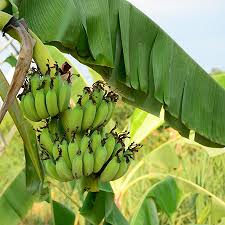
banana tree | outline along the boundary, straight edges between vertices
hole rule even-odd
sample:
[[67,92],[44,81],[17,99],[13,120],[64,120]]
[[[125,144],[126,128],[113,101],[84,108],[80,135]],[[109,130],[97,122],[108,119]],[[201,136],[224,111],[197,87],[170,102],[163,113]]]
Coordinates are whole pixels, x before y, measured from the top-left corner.
[[[24,141],[27,164],[31,171],[32,179],[27,182],[33,190],[40,191],[40,187],[43,182],[43,172],[38,153],[38,148],[35,135],[32,131],[32,126],[25,120],[20,123],[17,117],[23,118],[23,115],[15,114],[15,110],[19,112],[18,105],[14,98],[22,84],[33,57],[41,72],[45,73],[47,61],[51,64],[58,60],[55,54],[48,49],[46,45],[54,46],[62,52],[71,54],[75,58],[97,72],[112,86],[118,91],[124,101],[152,114],[159,116],[161,109],[165,111],[164,120],[171,126],[180,132],[182,136],[189,137],[191,129],[195,132],[194,140],[201,144],[214,147],[223,147],[225,143],[225,127],[223,122],[225,90],[218,84],[173,41],[159,26],[129,3],[124,0],[97,0],[91,1],[81,0],[67,1],[57,0],[53,2],[39,1],[12,0],[5,1],[0,12],[0,28],[22,43],[21,50],[12,84],[8,87],[3,75],[1,75],[2,85],[1,96],[6,99],[0,114],[1,121],[8,108]],[[127,223],[112,200],[114,196],[110,186],[103,186],[98,194],[89,193],[80,212],[91,222],[97,224],[105,217],[105,224],[123,224]],[[95,216],[94,206],[99,206],[101,213]],[[151,207],[155,210],[154,203],[150,200]],[[27,27],[24,22],[21,18],[25,19]],[[15,104],[9,107],[10,103]]]

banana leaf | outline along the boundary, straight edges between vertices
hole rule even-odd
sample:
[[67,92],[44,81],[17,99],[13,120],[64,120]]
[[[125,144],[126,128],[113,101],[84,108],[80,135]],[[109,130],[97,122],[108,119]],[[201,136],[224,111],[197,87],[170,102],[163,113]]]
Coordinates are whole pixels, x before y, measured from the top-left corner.
[[158,128],[164,123],[163,119],[161,119],[144,111],[137,108],[138,109],[135,109],[129,120],[128,125],[128,129],[130,132],[130,142],[134,142],[139,143],[143,140],[151,133]]
[[37,196],[31,194],[26,188],[26,182],[25,173],[23,169],[8,187],[5,192],[3,192],[0,196],[0,209],[1,225],[16,225],[21,221],[33,204],[34,201],[37,200]]
[[69,53],[83,63],[95,70],[116,89],[123,97],[125,101],[155,115],[159,115],[162,105],[166,111],[165,120],[185,137],[189,136],[190,129],[196,132],[196,142],[210,146],[220,147],[225,145],[225,125],[223,121],[225,110],[225,90],[219,85],[190,57],[184,52],[182,48],[157,25],[149,18],[125,0],[75,0],[71,1],[61,0],[50,1],[40,0],[18,0],[13,2],[18,6],[19,16],[25,18],[29,26],[41,39],[45,43],[56,46],[62,51]]
[[[35,183],[36,187],[34,187],[32,182],[30,183],[33,187],[28,187],[29,190],[31,188],[32,190],[36,189],[37,191],[42,184],[43,180],[43,172],[38,152],[38,148],[35,131],[34,131],[32,126],[24,117],[19,105],[18,101],[15,98],[15,100],[9,109],[10,116],[11,116],[23,140],[25,148],[25,152],[28,153],[25,158],[28,159],[29,157],[29,166],[26,167],[31,169],[29,171],[34,170],[30,168],[32,164],[35,169],[36,172],[31,173],[33,174],[29,173],[29,177],[28,179],[35,181]],[[0,69],[0,96],[3,100],[4,99],[7,93],[9,86],[9,84]]]
[[170,177],[167,177],[167,178],[156,184],[148,189],[144,195],[143,199],[140,202],[138,207],[137,208],[136,212],[131,221],[131,225],[135,225],[142,224],[144,220],[146,222],[143,224],[150,224],[154,225],[159,224],[156,205],[157,205],[160,210],[164,212],[169,216],[171,217],[175,212],[181,198],[182,194],[181,190],[178,188],[176,183],[174,179]]
[[225,74],[223,73],[219,74],[216,74],[212,76],[224,89],[225,87]]
[[211,220],[212,224],[217,224],[225,215],[225,202],[218,198],[214,195],[205,189],[190,181],[183,178],[172,175],[160,173],[152,173],[141,177],[136,181],[129,185],[130,188],[137,182],[144,179],[159,179],[163,180],[150,187],[146,192],[136,211],[131,224],[137,224],[133,222],[143,217],[149,216],[143,211],[146,203],[146,199],[153,198],[156,204],[160,210],[164,212],[170,217],[175,213],[176,208],[178,208],[185,199],[192,194],[196,194],[199,196],[201,195],[209,199],[210,209],[206,209],[207,213]]
[[73,211],[68,208],[64,205],[56,201],[52,200],[51,203],[52,210],[53,216],[53,221],[54,225],[64,225],[62,224],[70,225],[74,225],[75,219],[75,215]]

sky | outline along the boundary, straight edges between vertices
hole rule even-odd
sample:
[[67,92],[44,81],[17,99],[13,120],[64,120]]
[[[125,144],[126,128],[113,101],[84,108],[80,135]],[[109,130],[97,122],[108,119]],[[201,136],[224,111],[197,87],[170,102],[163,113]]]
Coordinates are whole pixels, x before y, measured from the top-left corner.
[[186,52],[208,72],[210,72],[212,68],[219,68],[225,70],[225,0],[128,0],[134,5],[154,21],[176,41]]

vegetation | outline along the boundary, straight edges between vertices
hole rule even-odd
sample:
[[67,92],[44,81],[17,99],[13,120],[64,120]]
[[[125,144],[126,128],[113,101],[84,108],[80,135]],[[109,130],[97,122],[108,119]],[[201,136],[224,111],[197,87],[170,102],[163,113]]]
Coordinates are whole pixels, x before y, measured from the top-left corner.
[[[0,6],[0,28],[22,43],[19,55],[8,55],[3,63],[7,63],[16,69],[10,87],[4,75],[0,69],[0,95],[4,102],[0,114],[1,125],[0,130],[0,188],[0,211],[1,225],[51,224],[58,225],[66,224],[71,225],[75,224],[152,225],[166,224],[177,225],[192,225],[196,224],[221,225],[225,224],[225,179],[224,148],[210,148],[224,146],[225,141],[224,136],[225,129],[223,121],[224,109],[224,74],[220,73],[210,77],[163,31],[148,18],[124,0],[108,1],[97,0],[67,2],[62,12],[60,5],[62,1],[54,0],[51,4],[41,0],[37,4],[32,1],[5,1]],[[98,154],[92,155],[93,141],[89,141],[94,134],[100,135],[103,147],[109,135],[116,139],[117,144],[121,144],[122,148],[108,156],[96,158]],[[85,169],[80,171],[69,150],[63,150],[80,137],[87,146],[83,149],[87,159],[82,158],[81,164]],[[67,52],[84,64],[93,69],[84,74],[62,52]],[[97,109],[98,99],[95,91],[103,91],[102,79],[106,80],[111,87],[102,98]],[[117,102],[117,95],[113,92],[118,92],[121,97],[113,114],[106,110],[113,101]],[[32,56],[38,68],[27,76],[25,72],[30,66]],[[121,161],[125,162],[126,168],[119,179],[118,173]],[[44,131],[48,131],[48,137],[54,138],[54,143],[46,142]],[[13,47],[18,52],[15,42],[10,41],[4,48]],[[144,146],[135,156],[135,160],[131,160],[140,143]],[[70,115],[82,111],[82,120]],[[17,18],[25,17],[29,29]],[[13,101],[20,90],[19,100]],[[53,167],[47,166],[45,162],[50,162]],[[57,147],[54,154],[52,145]],[[63,141],[58,143],[58,135]],[[102,110],[98,110],[103,101]],[[58,120],[64,121],[58,126]],[[117,130],[112,130],[116,123]],[[49,69],[46,74],[46,63]],[[103,131],[103,126],[106,131],[106,137]],[[94,85],[87,84],[91,80]],[[96,152],[100,152],[97,145]],[[53,122],[54,128],[49,124]]]

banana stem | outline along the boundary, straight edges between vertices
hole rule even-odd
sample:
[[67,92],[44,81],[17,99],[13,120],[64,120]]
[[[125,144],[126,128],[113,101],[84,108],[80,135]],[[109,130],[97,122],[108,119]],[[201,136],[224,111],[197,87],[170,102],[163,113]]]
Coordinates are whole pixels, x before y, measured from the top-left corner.
[[[33,39],[36,41],[33,51],[33,57],[40,70],[43,74],[45,73],[47,69],[46,64],[49,63],[50,65],[54,65],[55,62],[46,47],[36,35],[29,29],[28,30],[28,31]],[[12,15],[10,15],[4,12],[0,11],[0,30],[2,30],[12,17]],[[20,42],[22,42],[21,41],[18,35],[13,28],[7,32],[11,37],[12,37]],[[54,76],[54,72],[52,69],[49,75]]]
[[88,191],[91,192],[97,192],[99,191],[98,182],[98,178],[95,177],[91,175],[88,177],[82,176],[84,177],[80,178],[80,188],[82,192]]

